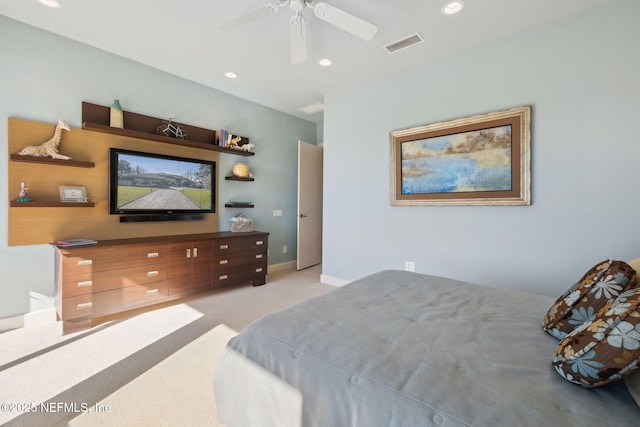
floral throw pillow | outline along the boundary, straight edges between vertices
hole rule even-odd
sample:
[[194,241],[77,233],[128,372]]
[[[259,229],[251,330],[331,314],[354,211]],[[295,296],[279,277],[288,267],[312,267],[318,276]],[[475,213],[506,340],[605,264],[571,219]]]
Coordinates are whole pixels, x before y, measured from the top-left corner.
[[584,274],[580,280],[568,290],[550,307],[543,320],[542,328],[551,335],[562,340],[568,334],[586,321],[594,319],[599,309],[622,293],[634,285],[636,272],[624,261],[606,260],[597,264]]
[[594,319],[588,320],[561,340],[552,359],[552,364],[560,375],[569,381],[587,387],[597,387],[618,380],[637,369],[640,358],[640,288],[632,288],[622,293],[614,300],[609,302],[599,311]]

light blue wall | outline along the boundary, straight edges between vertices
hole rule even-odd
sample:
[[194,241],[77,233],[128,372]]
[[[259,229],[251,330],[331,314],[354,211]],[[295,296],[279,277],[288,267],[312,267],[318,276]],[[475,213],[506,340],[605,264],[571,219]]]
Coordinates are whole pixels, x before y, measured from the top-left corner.
[[[29,290],[51,296],[53,292],[53,250],[46,245],[8,248],[8,200],[16,195],[7,193],[7,117],[15,117],[55,124],[59,118],[66,119],[72,127],[81,127],[81,101],[87,101],[108,106],[117,97],[125,110],[157,117],[175,117],[178,121],[206,128],[223,129],[248,137],[255,145],[255,157],[241,157],[221,154],[218,167],[220,178],[229,173],[234,162],[243,161],[249,165],[256,178],[254,183],[220,181],[219,206],[220,231],[230,229],[229,218],[240,211],[223,208],[224,202],[230,200],[251,200],[257,207],[244,212],[254,219],[256,229],[271,232],[269,265],[293,261],[296,253],[297,141],[301,139],[315,143],[317,132],[315,124],[179,78],[140,64],[34,28],[0,16],[0,130],[0,164],[4,165],[0,197],[0,318],[29,311]],[[273,209],[283,209],[284,217],[272,217]],[[282,245],[288,245],[288,254],[282,254]]]
[[[325,95],[324,131],[325,181],[323,274],[328,277],[351,280],[384,268],[402,269],[406,260],[414,261],[418,272],[451,277],[504,288],[520,289],[556,296],[570,286],[593,264],[608,257],[628,259],[640,256],[638,163],[640,155],[640,4],[637,0],[619,0],[610,5],[544,25],[382,80]],[[522,105],[532,105],[532,207],[390,207],[389,132]]]

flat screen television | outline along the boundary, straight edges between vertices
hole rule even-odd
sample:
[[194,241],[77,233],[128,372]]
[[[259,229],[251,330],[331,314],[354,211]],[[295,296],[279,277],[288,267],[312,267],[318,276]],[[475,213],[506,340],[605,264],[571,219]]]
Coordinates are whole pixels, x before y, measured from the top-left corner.
[[215,213],[216,165],[215,161],[165,155],[114,148],[109,148],[109,206],[110,214],[132,215],[146,215],[152,217],[178,217],[182,215],[188,219],[190,214],[196,214],[195,220],[199,214]]

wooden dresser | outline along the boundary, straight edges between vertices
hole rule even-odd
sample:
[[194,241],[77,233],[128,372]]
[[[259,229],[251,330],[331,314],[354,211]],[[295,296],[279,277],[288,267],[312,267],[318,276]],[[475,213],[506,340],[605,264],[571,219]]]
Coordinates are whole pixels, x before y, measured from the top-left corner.
[[63,321],[63,334],[91,327],[92,319],[163,302],[224,285],[246,282],[256,286],[266,284],[268,233],[258,232],[235,233],[229,232],[99,241],[96,245],[69,247],[56,246],[56,277],[55,304],[58,318]]

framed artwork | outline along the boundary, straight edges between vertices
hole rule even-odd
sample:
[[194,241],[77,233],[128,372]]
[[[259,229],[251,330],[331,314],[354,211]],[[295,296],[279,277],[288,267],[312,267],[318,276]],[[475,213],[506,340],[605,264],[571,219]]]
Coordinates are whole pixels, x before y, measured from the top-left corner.
[[86,188],[78,186],[59,186],[60,198],[61,202],[87,202],[88,200],[86,193]]
[[390,132],[391,206],[446,205],[530,205],[530,126],[531,106],[524,106],[423,126]]

